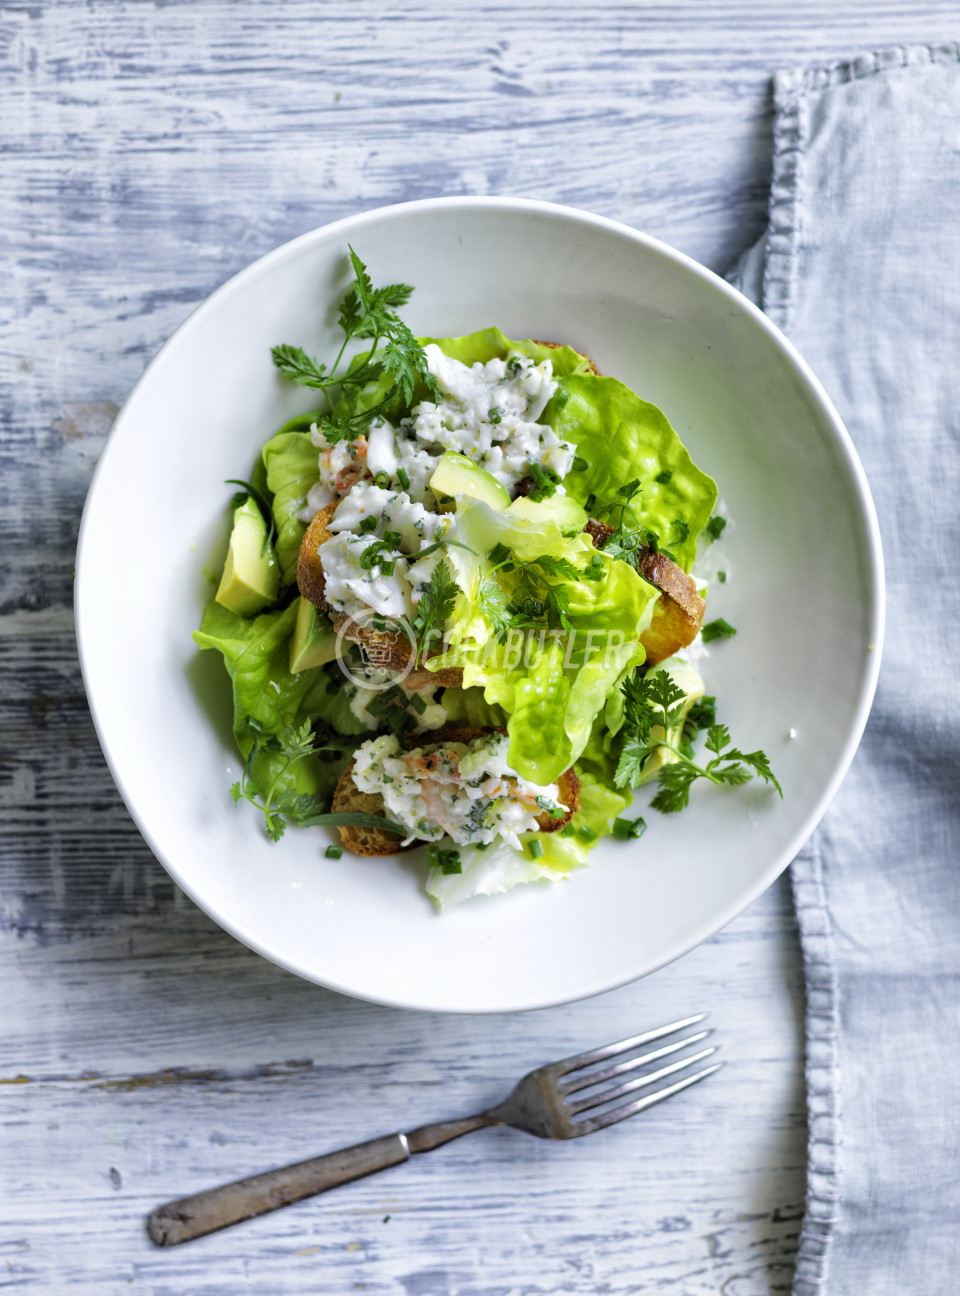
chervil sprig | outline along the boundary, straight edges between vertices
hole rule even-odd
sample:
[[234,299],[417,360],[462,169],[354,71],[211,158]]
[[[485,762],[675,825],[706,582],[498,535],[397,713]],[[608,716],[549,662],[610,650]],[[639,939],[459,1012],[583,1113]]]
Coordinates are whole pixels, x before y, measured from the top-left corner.
[[[598,578],[601,573],[594,574],[593,559],[583,570],[567,558],[544,555],[528,560],[520,560],[504,544],[499,544],[488,554],[493,565],[478,586],[474,601],[477,609],[491,623],[496,637],[503,641],[511,629],[541,629],[545,620],[548,629],[568,631],[572,629],[569,617],[569,591],[563,583],[552,584],[551,578],[569,582]],[[509,591],[505,589],[495,577],[497,571],[502,571],[511,578]]]
[[413,627],[416,637],[416,650],[414,669],[418,666],[429,648],[431,638],[442,638],[448,620],[452,612],[459,590],[445,559],[441,559],[433,569],[428,585],[417,604]]
[[[240,780],[232,785],[230,792],[235,804],[242,799],[254,805],[263,813],[268,836],[276,843],[283,835],[287,825],[284,815],[301,826],[317,821],[315,817],[328,809],[328,798],[314,794],[299,794],[290,791],[278,792],[281,781],[291,766],[304,757],[312,754],[328,760],[342,759],[351,742],[331,733],[319,747],[309,719],[296,728],[291,727],[279,735],[265,735],[259,721],[251,716],[247,721],[247,730],[253,740]],[[274,753],[281,756],[272,780],[262,799],[258,798],[250,776],[257,757],[265,752]]]
[[624,739],[615,779],[618,786],[635,786],[640,783],[647,762],[658,748],[664,747],[678,758],[660,767],[658,776],[660,787],[651,805],[663,813],[679,812],[688,806],[691,786],[701,778],[718,785],[737,786],[757,776],[783,794],[764,751],[745,752],[732,746],[728,726],[715,723],[714,705],[702,705],[692,724],[697,725],[701,719],[706,722],[706,747],[713,757],[703,765],[697,764],[690,754],[691,735],[685,730],[679,746],[668,740],[670,733],[680,725],[685,695],[666,671],[657,671],[643,676],[636,674],[624,682],[625,714]]
[[[441,397],[435,380],[430,373],[425,351],[394,309],[407,303],[414,289],[407,284],[394,284],[374,289],[366,267],[350,246],[349,255],[356,279],[340,303],[338,322],[345,337],[333,365],[329,367],[308,355],[302,347],[282,344],[271,349],[274,362],[283,374],[299,385],[322,392],[332,409],[319,416],[316,423],[330,444],[357,439],[375,418],[381,415],[399,396],[409,405],[418,385],[424,386],[435,400]],[[393,381],[386,394],[373,405],[351,414],[336,410],[337,401],[348,391],[357,389],[383,374]],[[372,339],[367,353],[341,367],[348,344],[355,339]]]

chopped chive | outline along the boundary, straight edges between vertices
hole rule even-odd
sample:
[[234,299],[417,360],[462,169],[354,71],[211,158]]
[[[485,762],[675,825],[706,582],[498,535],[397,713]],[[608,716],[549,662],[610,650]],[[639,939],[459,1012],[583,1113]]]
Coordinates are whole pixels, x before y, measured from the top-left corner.
[[669,483],[673,475],[672,470],[664,469],[654,479],[657,483],[664,484]]
[[572,823],[568,823],[564,828],[560,830],[560,836],[568,838],[576,835],[577,830]]
[[611,831],[613,836],[622,840],[630,840],[639,838],[646,829],[646,823],[642,817],[632,820],[618,817],[614,821]]
[[544,851],[542,843],[538,840],[534,839],[527,842],[528,853],[532,859],[537,859],[543,856]]
[[398,547],[402,541],[402,537],[401,533],[394,531],[385,531],[383,537],[384,542],[394,548]]
[[568,402],[571,394],[569,390],[561,387],[555,394],[553,399],[556,410],[562,410]]
[[595,507],[597,498],[594,493],[589,493],[585,504],[585,508],[588,512]]
[[367,516],[362,518],[359,524],[359,530],[363,533],[370,533],[374,531],[378,524],[378,518],[371,516]]
[[360,564],[362,569],[367,570],[380,563],[382,554],[385,547],[382,541],[378,540],[363,550],[360,559]]
[[325,853],[325,857],[329,859],[339,859],[344,855],[344,850],[342,846],[335,845],[331,844],[326,847]]
[[599,834],[584,824],[576,830],[581,838],[587,841],[594,841],[598,839]]
[[474,846],[477,851],[485,851],[490,848],[493,844],[492,842],[484,842],[480,843],[474,843]]
[[410,478],[406,469],[402,466],[397,469],[397,476],[403,490],[408,490],[410,486]]
[[543,496],[541,492],[537,490],[532,490],[528,492],[528,497],[536,502],[542,502]]
[[717,619],[704,625],[701,631],[703,642],[708,643],[716,640],[733,637],[738,631],[722,618]]
[[726,572],[722,570],[717,572],[717,576],[719,583],[726,583]]
[[724,529],[727,524],[726,519],[718,515],[710,518],[704,529],[708,536],[715,541],[719,538]]
[[374,481],[377,486],[383,489],[388,489],[390,485],[390,476],[384,471],[380,471],[375,474]]
[[584,471],[589,467],[587,462],[582,456],[576,455],[573,461],[573,468],[578,471]]
[[417,714],[422,715],[426,709],[426,704],[423,699],[419,694],[413,693],[409,699],[409,705]]
[[501,424],[503,411],[501,407],[494,407],[489,409],[487,413],[488,421],[492,424]]
[[502,543],[498,543],[489,553],[490,561],[498,565],[509,559],[510,555],[510,550]]

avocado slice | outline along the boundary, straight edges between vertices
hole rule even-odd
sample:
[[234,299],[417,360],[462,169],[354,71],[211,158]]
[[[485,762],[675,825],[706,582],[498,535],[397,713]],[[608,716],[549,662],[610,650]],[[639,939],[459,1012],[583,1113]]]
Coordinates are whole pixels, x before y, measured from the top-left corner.
[[253,499],[249,496],[245,502],[234,510],[233,523],[223,575],[215,597],[216,601],[238,615],[247,616],[259,611],[275,601],[279,592],[280,571],[274,549],[268,538],[266,522]]
[[498,512],[504,511],[511,503],[510,494],[497,479],[466,456],[456,452],[446,450],[430,480],[430,487],[434,492],[451,496],[465,495],[484,503]]
[[531,522],[540,523],[554,522],[559,528],[562,534],[567,537],[581,534],[587,522],[587,515],[582,506],[568,496],[554,495],[537,502],[522,495],[511,503],[507,512]]
[[[678,725],[667,733],[665,740],[675,746],[679,745],[682,739],[683,724],[692,706],[704,695],[705,685],[697,670],[688,662],[674,657],[663,661],[648,672],[648,677],[655,672],[667,672],[685,695]],[[677,762],[677,754],[660,745],[650,756],[645,763],[640,783],[645,784],[655,778],[662,766]],[[651,729],[651,741],[664,738],[662,727],[657,726]]]
[[335,659],[337,654],[337,635],[329,619],[308,600],[300,595],[294,629],[289,646],[289,670],[293,674],[326,664]]

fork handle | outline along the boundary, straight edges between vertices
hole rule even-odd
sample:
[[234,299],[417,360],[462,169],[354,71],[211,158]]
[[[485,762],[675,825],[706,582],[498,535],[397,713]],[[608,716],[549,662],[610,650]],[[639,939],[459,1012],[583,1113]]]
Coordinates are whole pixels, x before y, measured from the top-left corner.
[[272,1211],[406,1161],[414,1153],[427,1151],[473,1130],[495,1123],[494,1118],[486,1114],[422,1127],[408,1134],[396,1133],[175,1200],[157,1208],[147,1217],[147,1234],[157,1246],[170,1246],[189,1241],[237,1223]]

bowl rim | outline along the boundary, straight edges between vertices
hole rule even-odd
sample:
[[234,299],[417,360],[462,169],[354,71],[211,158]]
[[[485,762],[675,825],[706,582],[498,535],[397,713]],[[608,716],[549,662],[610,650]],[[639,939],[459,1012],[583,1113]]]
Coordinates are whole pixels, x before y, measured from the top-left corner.
[[[74,593],[75,627],[81,675],[96,733],[107,765],[125,805],[151,852],[186,895],[225,931],[270,962],[306,980],[346,996],[381,1005],[417,1011],[462,1013],[471,1015],[538,1010],[588,999],[638,980],[679,959],[722,930],[754,902],[775,881],[810,838],[839,789],[861,741],[876,690],[881,663],[885,624],[884,562],[878,518],[865,473],[851,437],[826,391],[796,348],[763,311],[719,275],[663,241],[614,219],[562,204],[513,196],[463,196],[426,198],[368,209],[317,227],[278,245],[228,278],[192,309],[151,358],[115,417],[91,479],[78,532]],[[753,884],[648,969],[590,986],[580,993],[520,1003],[513,1001],[460,1007],[368,993],[305,969],[236,922],[215,912],[174,860],[166,858],[134,803],[111,747],[103,718],[91,685],[94,632],[86,623],[83,607],[88,580],[85,551],[100,488],[124,415],[168,349],[198,325],[204,315],[286,261],[297,258],[311,243],[351,237],[366,226],[439,210],[485,211],[525,213],[606,231],[646,249],[724,296],[732,306],[751,320],[791,364],[830,432],[852,480],[867,542],[867,615],[871,646],[859,687],[853,723],[828,785],[797,830]]]

